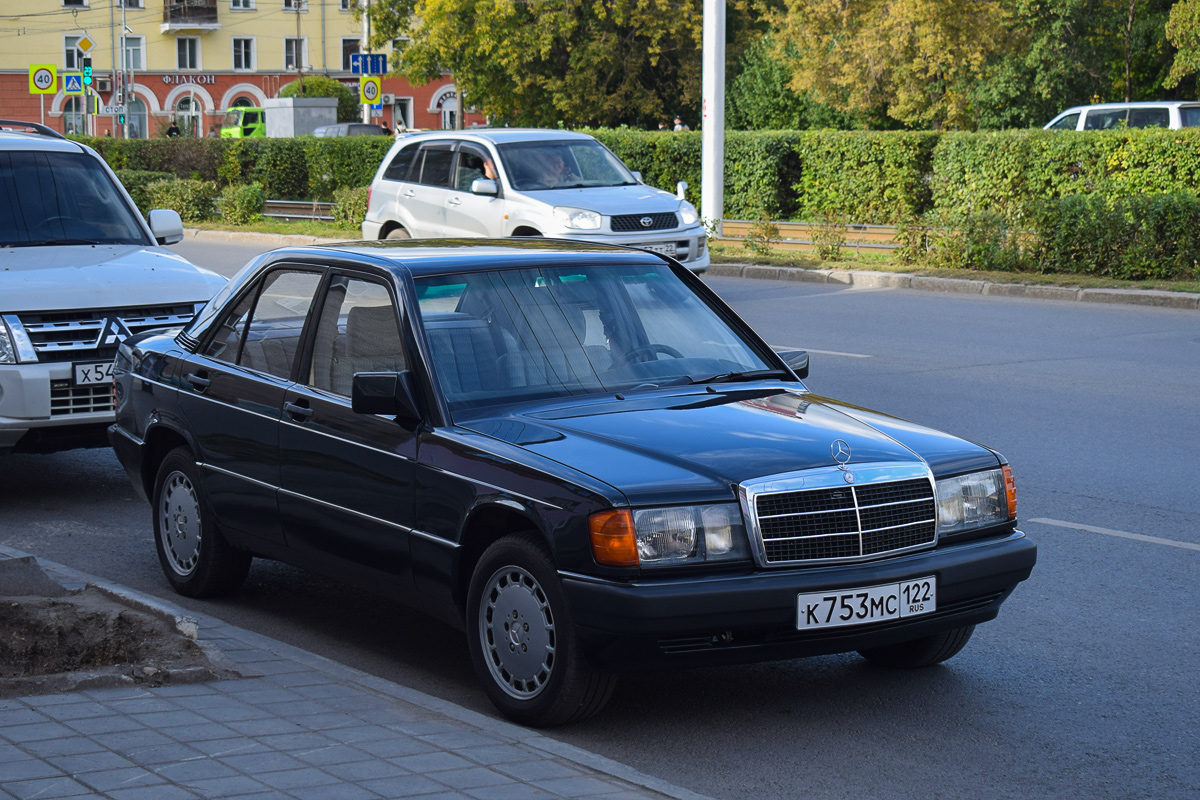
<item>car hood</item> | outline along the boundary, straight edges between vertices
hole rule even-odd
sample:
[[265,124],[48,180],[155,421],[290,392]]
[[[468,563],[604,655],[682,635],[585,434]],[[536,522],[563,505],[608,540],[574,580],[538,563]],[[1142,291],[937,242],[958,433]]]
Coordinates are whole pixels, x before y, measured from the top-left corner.
[[613,399],[465,423],[464,427],[504,440],[588,474],[620,490],[633,505],[730,500],[735,497],[733,486],[751,479],[814,468],[835,466],[831,447],[839,438],[851,448],[850,468],[874,462],[927,463],[936,476],[998,466],[997,454],[981,446],[928,428],[798,390],[746,387],[713,393],[691,386],[689,391],[618,400]]
[[132,245],[73,245],[64,246],[0,248],[0,311],[11,312],[157,305],[171,303],[206,301],[226,282],[225,278],[163,248]]
[[527,191],[522,193],[527,198],[554,206],[565,206],[586,209],[607,216],[622,214],[676,212],[679,207],[679,201],[673,194],[642,184],[637,185]]

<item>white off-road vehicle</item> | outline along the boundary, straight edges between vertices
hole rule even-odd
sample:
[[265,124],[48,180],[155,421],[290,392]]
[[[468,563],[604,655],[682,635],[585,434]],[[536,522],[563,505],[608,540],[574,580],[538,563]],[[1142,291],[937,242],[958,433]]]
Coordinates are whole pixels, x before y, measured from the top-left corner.
[[78,447],[107,446],[106,428],[114,421],[111,372],[118,345],[132,334],[150,329],[185,325],[226,280],[160,247],[183,239],[182,221],[174,210],[155,209],[144,219],[116,176],[95,151],[38,124],[0,120],[0,452],[50,452]]

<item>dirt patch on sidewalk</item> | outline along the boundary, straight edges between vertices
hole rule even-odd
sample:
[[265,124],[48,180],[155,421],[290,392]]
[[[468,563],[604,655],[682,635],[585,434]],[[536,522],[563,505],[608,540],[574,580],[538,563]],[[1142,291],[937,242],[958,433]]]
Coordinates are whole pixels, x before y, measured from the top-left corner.
[[194,640],[194,627],[149,609],[135,607],[126,600],[91,585],[69,593],[45,575],[31,560],[17,567],[21,579],[8,591],[21,591],[22,595],[0,596],[0,698],[129,685],[157,686],[241,677],[217,651]]

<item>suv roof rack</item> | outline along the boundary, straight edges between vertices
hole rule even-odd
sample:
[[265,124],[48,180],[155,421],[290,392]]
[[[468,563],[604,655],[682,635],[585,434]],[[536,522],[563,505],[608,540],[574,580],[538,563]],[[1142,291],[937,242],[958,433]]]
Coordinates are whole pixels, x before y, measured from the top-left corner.
[[41,124],[16,120],[0,119],[0,130],[6,130],[19,132],[34,133],[49,136],[60,139],[66,139],[63,135],[57,131]]

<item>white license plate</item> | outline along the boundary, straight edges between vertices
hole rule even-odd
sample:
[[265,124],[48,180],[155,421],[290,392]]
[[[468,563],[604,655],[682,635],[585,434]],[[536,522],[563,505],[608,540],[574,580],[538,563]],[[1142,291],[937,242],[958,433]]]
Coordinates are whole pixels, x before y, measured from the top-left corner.
[[800,594],[797,599],[797,628],[802,630],[867,624],[928,614],[936,610],[936,576],[929,576],[893,584],[812,594]]
[[658,243],[656,244],[643,244],[640,248],[653,252],[670,256],[675,257],[677,253],[677,249],[675,243]]
[[82,363],[73,364],[73,385],[94,385],[110,383],[112,379],[113,362]]

